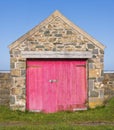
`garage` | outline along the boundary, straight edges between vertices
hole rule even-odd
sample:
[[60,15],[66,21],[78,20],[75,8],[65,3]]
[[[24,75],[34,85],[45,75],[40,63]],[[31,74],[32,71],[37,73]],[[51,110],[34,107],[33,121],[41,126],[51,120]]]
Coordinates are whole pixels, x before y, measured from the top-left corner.
[[104,65],[104,50],[105,46],[99,42],[87,33],[75,25],[58,11],[56,11],[45,20],[22,36],[14,42],[9,46],[10,52],[11,79],[10,98],[10,108],[14,110],[18,110],[25,111],[25,110],[39,112],[51,113],[59,111],[65,111],[69,110],[71,111],[80,110],[86,110],[88,107],[93,108],[102,104],[104,100],[104,92],[103,81],[104,77],[103,73]]
[[70,60],[66,59],[62,60],[57,59],[55,60],[42,60],[38,59],[38,60],[29,59],[28,61],[27,59],[27,78],[26,82],[27,86],[27,109],[31,111],[53,112],[65,110],[69,110],[86,109],[87,92],[86,83],[86,60]]

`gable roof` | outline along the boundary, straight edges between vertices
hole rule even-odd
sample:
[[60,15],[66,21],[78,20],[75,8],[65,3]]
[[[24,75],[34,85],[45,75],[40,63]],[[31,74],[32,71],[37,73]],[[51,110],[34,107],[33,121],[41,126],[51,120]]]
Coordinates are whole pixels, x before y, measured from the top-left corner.
[[58,17],[60,18],[73,28],[75,30],[79,32],[79,33],[87,38],[88,38],[88,40],[92,41],[94,44],[104,50],[105,46],[91,36],[80,28],[74,24],[64,16],[58,11],[56,11],[45,20],[38,25],[36,26],[28,32],[22,36],[14,42],[13,43],[9,45],[9,49],[16,48],[14,47],[18,46],[18,44],[22,42],[31,35],[35,33],[33,32],[35,32],[44,25],[47,24],[55,18]]

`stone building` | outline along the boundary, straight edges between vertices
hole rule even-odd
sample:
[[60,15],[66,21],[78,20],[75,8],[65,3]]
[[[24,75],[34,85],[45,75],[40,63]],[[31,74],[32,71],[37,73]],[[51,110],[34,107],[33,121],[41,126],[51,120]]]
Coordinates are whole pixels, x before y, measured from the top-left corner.
[[[55,11],[54,13],[41,23],[28,32],[13,43],[9,47],[10,51],[11,73],[12,82],[10,92],[10,107],[14,110],[18,109],[23,111],[27,109],[31,111],[39,111],[54,112],[60,110],[75,110],[86,109],[89,107],[94,107],[102,104],[104,100],[104,90],[102,82],[103,80],[104,54],[104,50],[105,46],[103,45],[81,29],[70,21],[65,17],[58,11]],[[55,75],[57,74],[58,78],[52,77],[48,77]],[[56,88],[56,90],[51,90],[52,88]],[[64,99],[62,96],[60,95],[64,95]],[[47,89],[50,85],[49,90]],[[58,98],[61,97],[61,100]],[[73,68],[75,65],[75,69]],[[42,69],[44,66],[44,70]],[[56,72],[53,74],[51,73]],[[46,78],[48,81],[47,83]]]

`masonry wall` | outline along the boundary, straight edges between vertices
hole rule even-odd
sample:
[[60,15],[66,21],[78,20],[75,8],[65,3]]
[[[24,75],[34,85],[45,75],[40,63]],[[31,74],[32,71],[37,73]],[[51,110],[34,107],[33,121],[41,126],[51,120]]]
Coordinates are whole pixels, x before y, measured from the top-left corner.
[[10,84],[11,82],[10,73],[1,73],[0,71],[0,105],[4,105],[9,106],[10,94]]
[[104,87],[104,91],[105,99],[110,99],[108,98],[114,97],[114,73],[104,73],[104,81],[103,79]]
[[35,29],[33,34],[28,35],[28,37],[20,42],[18,45],[11,48],[10,49],[11,70],[12,83],[11,87],[10,96],[10,106],[12,109],[16,109],[25,110],[26,108],[26,61],[27,59],[22,57],[22,52],[25,51],[34,51],[38,52],[45,51],[56,51],[63,52],[84,51],[88,51],[92,52],[92,58],[87,60],[87,81],[88,87],[87,85],[88,91],[88,105],[91,107],[98,106],[96,105],[102,104],[104,97],[104,90],[102,82],[103,80],[104,59],[104,50],[97,46],[91,41],[83,35],[78,32],[78,31],[74,30],[71,26],[64,22],[61,18],[57,17],[56,18],[49,22],[49,21],[44,25],[39,27],[38,30]]

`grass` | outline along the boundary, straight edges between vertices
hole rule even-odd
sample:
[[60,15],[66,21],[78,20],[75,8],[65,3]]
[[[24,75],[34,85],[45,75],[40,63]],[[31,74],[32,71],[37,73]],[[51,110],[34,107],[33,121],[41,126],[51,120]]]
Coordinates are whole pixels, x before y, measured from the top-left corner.
[[[114,98],[113,98],[103,107],[99,107],[95,109],[91,109],[86,111],[68,112],[70,111],[64,112],[59,112],[51,114],[38,113],[34,113],[26,111],[27,112],[15,111],[11,111],[9,108],[5,107],[0,107],[0,130],[15,130],[13,129],[20,130],[61,130],[114,130],[114,124],[113,126],[114,120]],[[100,125],[98,124],[101,123]]]

